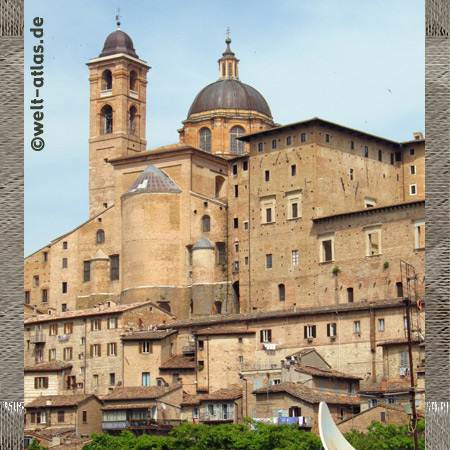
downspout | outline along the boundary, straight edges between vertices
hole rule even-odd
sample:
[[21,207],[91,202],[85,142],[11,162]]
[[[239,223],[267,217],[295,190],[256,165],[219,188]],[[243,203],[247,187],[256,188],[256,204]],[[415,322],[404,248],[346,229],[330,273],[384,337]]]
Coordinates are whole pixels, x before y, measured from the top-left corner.
[[87,369],[86,364],[87,340],[87,322],[85,318],[84,321],[84,341],[85,345],[84,352],[84,384],[83,382],[84,390],[84,394],[86,394],[86,385]]
[[250,156],[247,160],[248,162],[248,256],[249,260],[248,269],[248,312],[251,313],[251,232],[250,234],[251,226],[251,207],[250,203],[251,191],[251,171]]
[[210,374],[209,357],[209,336],[207,336],[207,361],[208,365],[207,370],[208,388],[208,392],[209,394],[210,382]]
[[340,350],[341,343],[340,336],[341,336],[340,329],[340,317],[338,311],[336,311],[337,316],[338,320],[338,371],[342,370],[341,369],[341,365]]

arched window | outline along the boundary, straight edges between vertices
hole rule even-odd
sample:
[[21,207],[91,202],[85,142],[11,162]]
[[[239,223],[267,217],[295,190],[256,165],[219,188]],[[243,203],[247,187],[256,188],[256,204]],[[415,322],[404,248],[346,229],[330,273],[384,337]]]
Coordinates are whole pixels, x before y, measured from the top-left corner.
[[202,221],[202,231],[205,232],[210,232],[210,216],[206,215],[207,216],[203,216]]
[[245,152],[245,143],[237,140],[237,137],[245,133],[245,131],[242,127],[238,126],[234,126],[230,131],[230,153],[233,154],[241,154]]
[[104,230],[100,229],[99,231],[98,229],[96,236],[96,240],[97,244],[100,244],[104,242],[105,240],[105,235]]
[[134,70],[130,72],[130,90],[133,91],[137,91],[137,74]]
[[103,134],[107,134],[112,133],[113,129],[113,113],[112,109],[110,105],[105,105],[101,110],[101,129]]
[[285,285],[283,284],[279,284],[281,285],[278,285],[279,296],[279,300],[281,301],[285,301]]
[[102,77],[101,90],[111,90],[112,88],[112,74],[110,70],[106,70],[102,73]]
[[215,198],[220,198],[222,195],[222,188],[225,181],[225,179],[224,178],[220,176],[216,176],[215,181]]
[[211,131],[207,128],[202,128],[199,133],[199,147],[200,149],[211,153]]
[[136,116],[137,110],[135,106],[131,106],[130,110],[129,111],[129,134],[131,134],[135,135],[136,133],[136,122],[135,118]]

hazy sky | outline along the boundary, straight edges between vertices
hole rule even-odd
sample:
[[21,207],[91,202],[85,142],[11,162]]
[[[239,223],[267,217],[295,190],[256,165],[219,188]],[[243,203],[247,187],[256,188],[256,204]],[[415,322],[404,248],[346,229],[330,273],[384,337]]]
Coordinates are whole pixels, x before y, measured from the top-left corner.
[[[315,116],[397,141],[410,140],[414,131],[424,131],[424,0],[256,0],[238,1],[196,0],[189,2],[178,0],[153,1],[59,0],[26,0],[25,10],[25,256],[88,219],[88,173],[89,73],[85,63],[98,56],[109,33],[115,30],[115,16],[120,5],[121,29],[131,36],[138,56],[152,67],[148,74],[147,101],[147,140],[149,149],[177,142],[179,129],[197,93],[205,86],[218,78],[218,60],[225,48],[225,29],[230,26],[232,42],[231,47],[240,61],[240,79],[260,91],[269,103],[275,122],[284,124],[307,119]],[[30,68],[32,64],[32,46],[38,44],[29,30],[36,16],[44,18],[45,84],[41,92],[45,107],[44,130],[45,148],[40,152],[31,151],[32,117],[29,107],[33,92]]]

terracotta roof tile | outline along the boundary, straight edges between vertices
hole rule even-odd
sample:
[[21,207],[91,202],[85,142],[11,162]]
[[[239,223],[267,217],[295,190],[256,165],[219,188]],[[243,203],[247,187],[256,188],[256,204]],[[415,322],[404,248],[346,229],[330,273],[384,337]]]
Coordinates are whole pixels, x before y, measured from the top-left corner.
[[257,332],[254,330],[252,330],[240,328],[215,329],[207,328],[208,329],[203,329],[198,331],[196,334],[197,336],[208,335],[223,335],[244,334],[254,334]]
[[48,408],[57,407],[65,407],[76,406],[83,402],[91,397],[98,398],[93,394],[70,394],[66,395],[46,396],[40,396],[33,400],[24,407],[29,408],[35,408],[44,407]]
[[182,405],[197,405],[204,401],[217,401],[234,400],[243,396],[242,389],[238,388],[223,388],[209,394],[201,394],[193,395],[185,394],[183,398]]
[[179,332],[176,330],[171,330],[167,329],[162,331],[139,331],[133,332],[129,335],[122,337],[122,340],[134,341],[145,340],[161,340]]
[[142,404],[130,403],[126,403],[122,404],[114,404],[108,405],[102,408],[102,410],[115,410],[132,409],[136,409],[151,408],[157,405],[157,403],[146,403]]
[[330,312],[355,311],[383,308],[402,307],[404,302],[400,299],[383,299],[374,301],[362,302],[344,303],[336,305],[313,306],[309,307],[299,308],[295,310],[286,310],[259,312],[232,314],[219,316],[215,315],[210,317],[193,320],[184,320],[174,321],[166,325],[162,324],[157,326],[161,329],[171,328],[176,329],[196,326],[238,322],[245,322],[253,320],[257,320],[278,318],[313,315],[318,314],[329,314]]
[[273,385],[267,388],[263,388],[255,390],[251,393],[256,394],[265,394],[270,393],[285,392],[291,395],[307,402],[316,404],[322,401],[330,404],[355,405],[360,405],[360,398],[356,396],[351,396],[323,393],[300,384],[287,382],[284,383]]
[[30,366],[25,366],[24,368],[24,372],[45,372],[60,371],[66,369],[70,369],[72,366],[72,364],[63,362],[61,361],[51,361],[53,362],[42,363]]
[[353,379],[354,380],[362,380],[362,378],[357,376],[340,372],[333,369],[315,367],[311,366],[303,365],[296,365],[295,368],[298,372],[311,374],[311,375],[315,376],[331,378]]
[[101,309],[98,307],[88,309],[65,311],[65,312],[49,314],[44,314],[32,317],[24,321],[25,325],[36,323],[53,321],[90,316],[107,315],[122,313],[129,310],[140,307],[149,305],[153,305],[152,302],[143,302],[141,303],[119,305],[108,307]]
[[141,386],[135,387],[119,387],[115,388],[113,392],[101,398],[103,401],[122,400],[144,399],[145,400],[156,399],[168,393],[181,388],[183,386],[181,385],[173,385],[166,388],[165,386],[161,386],[145,387]]
[[[400,345],[409,343],[407,338],[401,338],[399,339],[395,339],[383,341],[377,344],[378,347],[390,345]],[[412,342],[414,343],[418,343],[422,342],[418,339],[414,339],[413,337]]]
[[175,354],[160,366],[160,369],[194,369],[197,365],[195,362],[195,358],[190,356],[186,356],[182,354]]
[[409,381],[401,382],[389,382],[381,381],[383,382],[374,383],[364,382],[360,384],[360,393],[373,394],[393,392],[409,392],[411,387]]

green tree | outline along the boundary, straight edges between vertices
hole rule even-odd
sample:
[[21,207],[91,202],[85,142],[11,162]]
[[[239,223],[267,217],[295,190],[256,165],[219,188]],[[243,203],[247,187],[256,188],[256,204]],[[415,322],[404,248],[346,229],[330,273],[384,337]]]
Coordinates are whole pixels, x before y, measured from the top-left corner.
[[39,443],[37,439],[33,439],[32,443],[27,447],[27,450],[48,450],[48,447],[42,447]]

